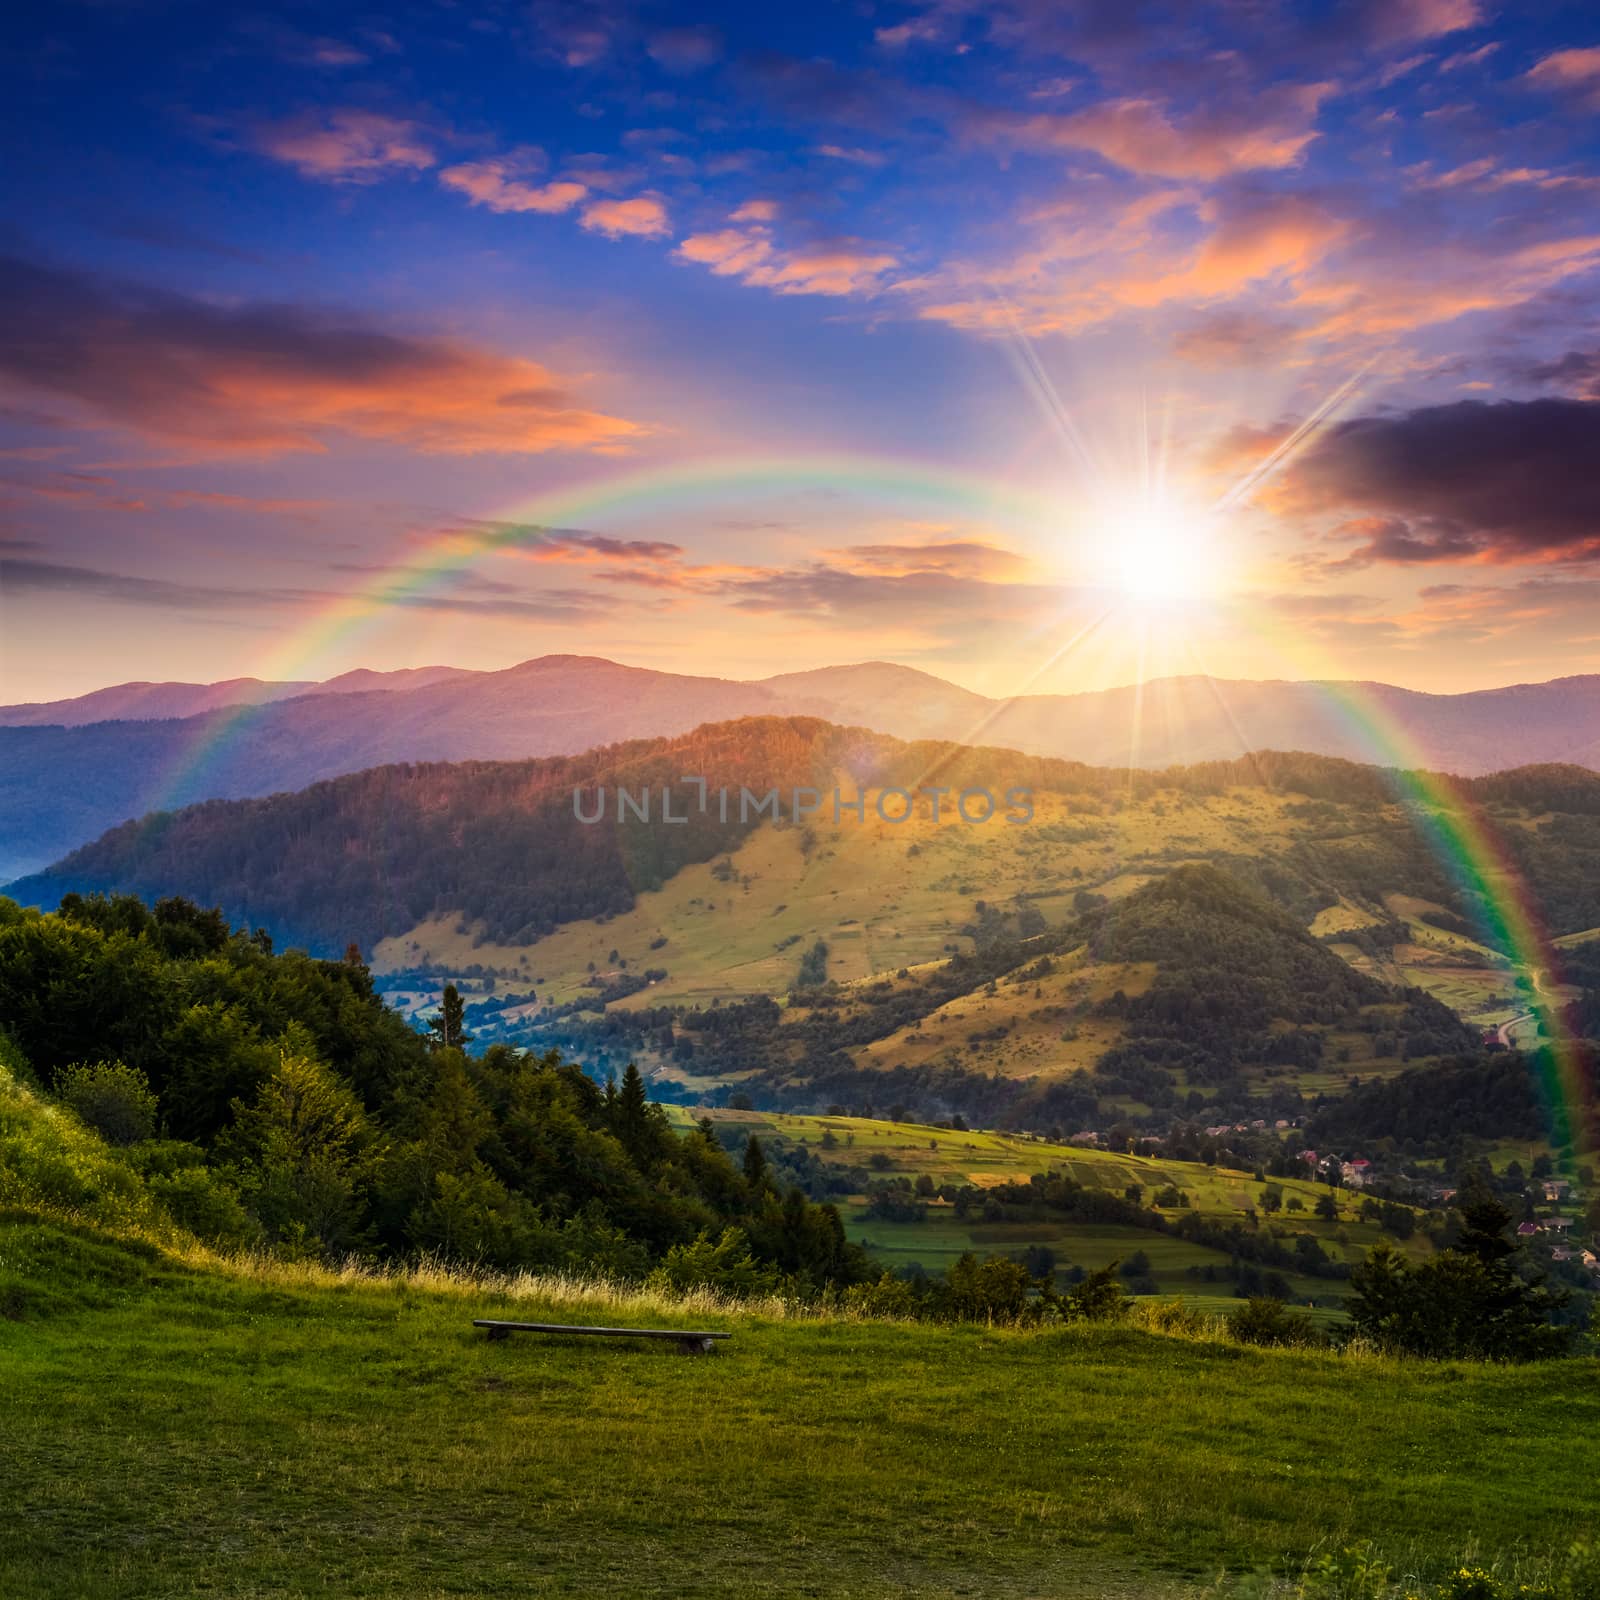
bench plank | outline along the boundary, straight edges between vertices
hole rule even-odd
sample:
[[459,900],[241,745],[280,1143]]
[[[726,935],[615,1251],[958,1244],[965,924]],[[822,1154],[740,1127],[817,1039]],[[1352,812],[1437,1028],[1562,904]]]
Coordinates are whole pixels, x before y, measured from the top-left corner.
[[694,1353],[709,1353],[713,1348],[713,1341],[729,1339],[732,1335],[726,1332],[706,1330],[650,1329],[528,1323],[489,1319],[474,1319],[473,1325],[487,1330],[491,1339],[503,1339],[515,1331],[547,1334],[666,1339],[677,1341],[685,1350]]

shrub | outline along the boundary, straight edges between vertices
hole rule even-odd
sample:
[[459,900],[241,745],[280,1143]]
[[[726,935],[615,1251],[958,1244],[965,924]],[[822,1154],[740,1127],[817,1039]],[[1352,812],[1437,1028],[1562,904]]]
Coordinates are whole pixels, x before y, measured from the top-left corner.
[[58,1074],[55,1087],[60,1100],[113,1146],[128,1146],[152,1138],[156,1127],[157,1099],[143,1073],[119,1061],[69,1066]]
[[846,1290],[842,1303],[848,1311],[865,1317],[906,1320],[918,1318],[920,1310],[920,1299],[910,1284],[886,1271],[874,1282],[855,1285]]
[[951,1312],[959,1320],[992,1321],[1017,1321],[1028,1308],[1034,1280],[1022,1264],[1003,1256],[994,1256],[981,1260],[971,1252],[966,1252],[949,1268],[947,1279]]
[[775,1292],[779,1281],[776,1269],[759,1265],[751,1253],[749,1239],[742,1229],[728,1226],[714,1242],[708,1230],[702,1230],[692,1243],[672,1246],[647,1280],[651,1287],[684,1290],[708,1287],[741,1296]]
[[174,1221],[208,1243],[226,1247],[242,1247],[255,1243],[261,1231],[245,1210],[236,1191],[205,1166],[190,1166],[170,1175],[155,1174],[146,1179],[149,1192],[161,1203]]
[[1118,1275],[1118,1263],[1114,1262],[1082,1277],[1060,1302],[1061,1316],[1068,1321],[1101,1321],[1114,1320],[1124,1315],[1128,1309],[1128,1302]]
[[1264,1346],[1303,1347],[1325,1342],[1308,1317],[1287,1309],[1280,1300],[1268,1297],[1253,1297],[1227,1317],[1229,1335],[1240,1343]]

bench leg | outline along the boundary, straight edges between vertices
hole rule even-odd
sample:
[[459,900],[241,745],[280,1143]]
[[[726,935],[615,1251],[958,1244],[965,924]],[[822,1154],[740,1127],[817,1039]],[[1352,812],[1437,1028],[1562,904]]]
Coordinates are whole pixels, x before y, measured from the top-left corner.
[[487,1336],[490,1341],[501,1341],[509,1338],[510,1330],[504,1328],[494,1327],[486,1330]]
[[684,1354],[697,1355],[710,1355],[714,1350],[716,1342],[709,1338],[699,1337],[686,1337],[679,1341]]

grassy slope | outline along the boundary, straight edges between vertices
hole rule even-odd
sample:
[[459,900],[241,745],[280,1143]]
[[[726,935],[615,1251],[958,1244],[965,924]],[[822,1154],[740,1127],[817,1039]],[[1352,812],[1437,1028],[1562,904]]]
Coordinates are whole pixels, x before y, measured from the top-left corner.
[[[569,924],[526,950],[474,941],[452,918],[437,919],[376,947],[374,969],[385,972],[421,964],[522,969],[545,980],[540,997],[562,1002],[580,997],[589,960],[605,971],[612,948],[629,958],[630,966],[664,966],[671,976],[649,993],[651,1001],[697,1001],[782,991],[793,981],[803,950],[818,937],[830,943],[829,977],[846,982],[972,947],[959,933],[979,898],[1000,905],[1026,892],[1050,921],[1065,921],[1077,889],[1129,893],[1151,874],[1126,870],[1172,848],[1180,859],[1201,859],[1215,851],[1276,854],[1292,838],[1285,800],[1257,791],[1240,791],[1211,803],[1148,802],[1097,818],[1059,795],[1039,794],[1030,826],[933,824],[927,811],[901,825],[870,821],[811,819],[817,846],[802,856],[797,829],[762,826],[733,855],[734,881],[717,880],[710,864],[685,868],[658,891],[642,893],[633,911],[606,921]],[[1088,837],[1051,839],[1054,826]],[[652,953],[649,942],[664,933],[670,942]],[[792,936],[799,941],[781,951],[776,946]]]
[[[484,943],[456,917],[439,917],[377,947],[372,962],[379,972],[422,967],[454,975],[475,964],[502,972],[501,989],[537,988],[540,1004],[581,999],[591,972],[615,975],[614,951],[633,969],[665,968],[667,978],[617,1005],[621,1008],[784,993],[794,981],[803,955],[819,937],[829,946],[828,976],[846,985],[972,948],[962,932],[980,898],[1002,907],[1024,894],[1052,924],[1066,921],[1080,888],[1118,898],[1182,861],[1233,855],[1268,860],[1288,855],[1309,824],[1293,815],[1296,799],[1239,788],[1209,800],[1170,793],[1095,816],[1074,799],[1040,794],[1030,827],[934,825],[926,811],[901,826],[813,818],[814,848],[803,853],[799,829],[763,826],[731,857],[732,875],[718,876],[713,863],[687,867],[621,917],[570,923],[529,948]],[[915,1029],[880,1040],[858,1053],[860,1065],[912,1065],[939,1059],[1016,1076],[1063,1073],[1088,1066],[1121,1036],[1117,1020],[1081,1016],[1088,1003],[1120,986],[1135,994],[1147,977],[1120,967],[1080,965],[1044,981],[1042,995],[973,995]],[[1399,887],[1380,904],[1346,899],[1315,917],[1313,932],[1334,933],[1398,916],[1409,923],[1414,939],[1377,964],[1347,943],[1334,951],[1383,981],[1426,988],[1478,1026],[1501,1023],[1522,1008],[1503,963],[1482,946],[1420,920],[1432,903],[1400,894]],[[1339,1091],[1353,1070],[1364,1077],[1400,1071],[1402,1061],[1370,1055],[1369,1041],[1355,1038],[1350,1064],[1295,1079],[1307,1093]],[[1357,807],[1329,807],[1356,840],[1374,821]],[[437,978],[398,1001],[425,1009],[437,1003]],[[968,1035],[990,1033],[1003,1022],[1007,1036],[968,1048]]]
[[[856,1323],[576,1300],[536,1289],[520,1298],[457,1284],[341,1281],[285,1269],[241,1273],[191,1267],[15,1216],[0,1224],[0,1269],[14,1320],[0,1322],[0,1391],[8,1396],[7,1448],[0,1455],[0,1594],[41,1597],[211,1595],[404,1596],[527,1594],[1040,1594],[1147,1597],[1194,1592],[1221,1568],[1254,1568],[1325,1541],[1365,1540],[1443,1560],[1467,1545],[1561,1547],[1585,1525],[1600,1452],[1600,1397],[1592,1361],[1525,1369],[1416,1365],[1244,1349],[1115,1329],[1027,1333]],[[472,1315],[723,1325],[737,1335],[711,1360],[689,1360],[664,1349],[531,1339],[490,1346],[469,1328]]]
[[[860,1168],[880,1156],[889,1164],[872,1169],[875,1178],[928,1173],[937,1184],[970,1183],[981,1187],[1052,1170],[1062,1170],[1081,1183],[1120,1195],[1129,1185],[1140,1185],[1148,1204],[1157,1190],[1171,1184],[1187,1194],[1190,1212],[1224,1223],[1237,1222],[1258,1206],[1264,1185],[1243,1172],[1074,1146],[994,1132],[960,1131],[871,1119],[668,1106],[668,1113],[680,1127],[707,1115],[726,1134],[752,1133],[769,1146],[802,1145],[823,1162]],[[1192,1278],[1188,1267],[1227,1267],[1226,1254],[1190,1242],[1126,1226],[1069,1222],[987,1223],[978,1215],[958,1220],[950,1207],[931,1206],[924,1222],[894,1223],[867,1217],[865,1205],[856,1199],[841,1206],[848,1233],[890,1268],[916,1262],[931,1271],[943,1269],[964,1251],[1013,1253],[1037,1242],[1056,1251],[1059,1271],[1072,1264],[1094,1269],[1142,1250],[1151,1260],[1152,1276],[1163,1294],[1223,1307],[1234,1304],[1232,1283]],[[1316,1236],[1330,1255],[1356,1263],[1382,1235],[1381,1227],[1356,1217],[1359,1195],[1337,1190],[1341,1211],[1337,1223],[1315,1217],[1314,1206],[1329,1190],[1311,1180],[1273,1179],[1285,1198],[1298,1197],[1306,1209],[1265,1220],[1262,1225]],[[1347,1292],[1343,1282],[1285,1273],[1298,1299],[1328,1301]],[[1403,1248],[1412,1257],[1426,1256],[1432,1248],[1419,1230]],[[837,1141],[830,1148],[821,1143],[826,1131]],[[1162,1214],[1173,1220],[1185,1213],[1172,1208]]]

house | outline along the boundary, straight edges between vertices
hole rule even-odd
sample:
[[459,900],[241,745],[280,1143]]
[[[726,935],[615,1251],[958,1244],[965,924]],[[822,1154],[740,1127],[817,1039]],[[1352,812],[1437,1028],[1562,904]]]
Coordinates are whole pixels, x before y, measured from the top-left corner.
[[1303,1162],[1311,1166],[1316,1166],[1320,1159],[1317,1151],[1310,1149],[1300,1151],[1299,1157]]
[[1582,1265],[1592,1270],[1600,1266],[1600,1257],[1594,1250],[1586,1248],[1579,1252],[1579,1259]]
[[1537,1235],[1540,1230],[1536,1223],[1529,1221],[1519,1225],[1516,1231],[1519,1239],[1531,1238]]
[[1551,1259],[1556,1262],[1567,1262],[1574,1259],[1574,1252],[1564,1246],[1557,1246],[1551,1252]]
[[1570,1229],[1572,1225],[1572,1219],[1556,1216],[1543,1219],[1541,1226],[1543,1231],[1564,1236]]
[[1340,1171],[1341,1182],[1347,1187],[1357,1189],[1364,1187],[1367,1180],[1366,1168],[1369,1162],[1345,1162],[1341,1164]]
[[1545,1200],[1553,1202],[1566,1198],[1570,1189],[1570,1183],[1564,1179],[1553,1179],[1544,1181],[1543,1186],[1543,1193]]

